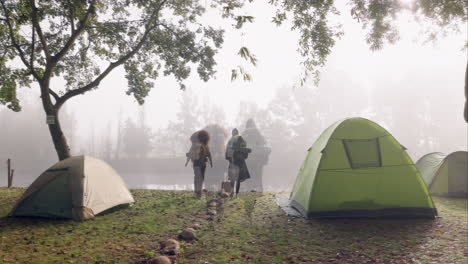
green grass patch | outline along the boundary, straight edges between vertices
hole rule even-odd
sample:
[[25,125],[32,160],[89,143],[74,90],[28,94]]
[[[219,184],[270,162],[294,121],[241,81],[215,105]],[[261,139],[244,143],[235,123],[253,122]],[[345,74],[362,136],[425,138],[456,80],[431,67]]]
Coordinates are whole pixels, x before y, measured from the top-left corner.
[[200,241],[185,250],[183,258],[179,258],[178,263],[279,263],[438,263],[468,263],[468,227],[466,206],[468,199],[434,198],[441,217],[435,220],[419,219],[338,219],[306,220],[302,218],[289,218],[274,202],[271,194],[242,193],[239,197],[225,204],[224,214],[212,229],[202,235]]
[[101,215],[87,221],[79,222],[68,220],[57,220],[41,218],[13,218],[5,217],[24,190],[18,188],[12,189],[0,188],[0,263],[134,263],[149,257],[150,253],[158,249],[161,241],[177,235],[181,228],[191,225],[193,220],[192,215],[197,214],[205,210],[205,201],[193,199],[193,194],[189,192],[132,190],[136,202],[133,206]]
[[258,264],[287,263],[333,263],[337,264],[354,263],[456,263],[468,263],[468,199],[433,197],[441,217],[434,220],[420,219],[336,219],[310,220],[289,217],[273,202],[273,194],[243,193],[236,199],[227,199],[213,222],[205,220],[207,200],[214,198],[213,194],[200,200],[194,199],[192,192],[176,191],[132,190],[136,202],[134,206],[107,213],[88,221],[81,222],[35,218],[11,218],[5,217],[24,190],[19,188],[10,189],[0,188],[0,263],[141,263],[158,253],[159,242],[167,238],[174,238],[182,228],[190,226],[195,222],[202,223],[203,228],[197,232],[198,241],[182,244],[181,254],[177,258],[177,264],[218,263]]

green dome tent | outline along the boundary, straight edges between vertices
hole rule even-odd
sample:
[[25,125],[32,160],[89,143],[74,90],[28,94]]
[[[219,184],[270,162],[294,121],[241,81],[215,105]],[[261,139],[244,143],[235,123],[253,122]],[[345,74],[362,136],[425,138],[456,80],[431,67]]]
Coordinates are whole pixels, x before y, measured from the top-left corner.
[[103,161],[89,156],[76,156],[60,161],[40,175],[28,188],[23,195],[17,202],[10,215],[15,216],[35,216],[57,218],[70,218],[76,220],[84,220],[92,218],[99,213],[117,206],[133,203],[134,199],[121,178],[113,168]]
[[417,169],[405,150],[392,135],[383,128],[371,121],[363,118],[351,118],[336,122],[324,131],[309,150],[296,179],[290,198],[292,206],[307,217],[369,217],[392,216],[415,217],[428,217],[433,218],[437,213],[429,193]]
[[437,195],[463,197],[468,197],[468,152],[464,151],[457,151],[448,155],[438,152],[426,154],[417,161],[416,165],[429,189],[430,193]]

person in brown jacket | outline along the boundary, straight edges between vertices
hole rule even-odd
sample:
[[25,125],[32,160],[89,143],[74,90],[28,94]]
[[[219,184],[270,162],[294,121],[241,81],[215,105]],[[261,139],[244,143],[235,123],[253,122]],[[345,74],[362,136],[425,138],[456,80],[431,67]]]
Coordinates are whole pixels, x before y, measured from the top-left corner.
[[210,138],[209,134],[205,130],[201,130],[194,133],[190,138],[192,144],[190,149],[188,153],[186,153],[187,161],[185,165],[187,165],[188,161],[191,160],[193,165],[194,175],[194,189],[196,197],[199,198],[201,197],[202,190],[206,167],[206,163],[209,161],[211,167],[213,167],[211,155],[208,145]]

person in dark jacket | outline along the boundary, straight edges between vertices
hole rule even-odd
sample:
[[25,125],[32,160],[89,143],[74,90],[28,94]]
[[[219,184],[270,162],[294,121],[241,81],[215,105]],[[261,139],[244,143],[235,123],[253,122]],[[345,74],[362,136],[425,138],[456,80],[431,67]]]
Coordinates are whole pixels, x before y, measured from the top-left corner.
[[253,119],[249,119],[246,123],[245,129],[242,134],[243,138],[252,150],[249,160],[247,162],[248,167],[250,168],[251,179],[246,182],[245,186],[247,191],[263,192],[263,168],[268,162],[269,157],[271,150],[268,146],[267,142],[265,138],[260,132],[255,123]]
[[[234,191],[234,184],[235,186],[235,194],[237,198],[240,187],[240,183],[250,178],[250,174],[247,167],[246,160],[251,150],[247,146],[245,141],[242,136],[238,135],[238,130],[234,129],[232,132],[232,137],[229,141],[226,148],[225,158],[229,161],[228,174],[228,178],[231,183],[232,188]],[[234,194],[234,192],[231,192],[231,198]]]
[[186,155],[187,157],[187,161],[185,165],[187,165],[188,161],[191,160],[193,165],[194,175],[194,189],[196,197],[200,198],[202,190],[206,167],[206,164],[209,160],[211,168],[213,167],[211,155],[208,144],[210,138],[209,134],[205,130],[201,130],[194,133],[190,138],[192,143],[191,147],[189,151]]

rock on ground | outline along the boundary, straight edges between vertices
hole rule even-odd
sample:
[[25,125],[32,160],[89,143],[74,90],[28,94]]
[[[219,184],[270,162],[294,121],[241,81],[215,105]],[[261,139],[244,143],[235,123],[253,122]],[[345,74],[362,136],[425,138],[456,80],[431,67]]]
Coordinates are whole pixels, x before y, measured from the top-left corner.
[[229,196],[229,194],[223,191],[222,193],[221,191],[220,195],[219,193],[220,197],[224,198],[228,198]]
[[196,230],[201,229],[202,228],[201,224],[197,223],[196,223],[192,225],[192,228]]
[[167,239],[167,240],[162,242],[160,248],[162,253],[171,255],[175,255],[178,254],[180,247],[180,246],[179,242],[174,239]]
[[160,256],[153,258],[147,263],[152,264],[171,264],[171,260],[167,257],[165,256]]
[[210,207],[215,207],[219,204],[217,202],[212,200],[213,201],[208,202],[207,206]]
[[213,202],[218,204],[222,204],[224,202],[222,200],[218,198],[216,198],[209,200],[207,203],[208,206],[210,203],[214,203]]
[[192,228],[186,228],[188,229],[184,229],[178,236],[178,239],[188,241],[194,240],[198,240],[195,234],[195,230]]
[[213,215],[211,216],[216,215],[217,215],[217,211],[212,209],[208,209],[207,212],[208,215]]

